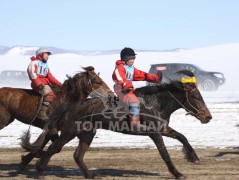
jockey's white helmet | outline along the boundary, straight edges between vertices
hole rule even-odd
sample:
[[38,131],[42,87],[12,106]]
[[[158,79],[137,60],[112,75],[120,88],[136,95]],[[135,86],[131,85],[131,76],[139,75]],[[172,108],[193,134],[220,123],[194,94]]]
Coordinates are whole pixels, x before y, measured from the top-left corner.
[[36,56],[37,56],[41,53],[48,53],[50,55],[53,53],[48,50],[49,49],[43,48],[39,48],[36,52]]

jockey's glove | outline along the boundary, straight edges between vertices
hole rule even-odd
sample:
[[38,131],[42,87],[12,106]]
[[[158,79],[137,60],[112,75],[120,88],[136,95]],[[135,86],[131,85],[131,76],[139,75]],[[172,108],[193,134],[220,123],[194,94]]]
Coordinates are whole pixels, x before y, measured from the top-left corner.
[[42,84],[41,83],[38,87],[39,90],[44,90],[45,86]]
[[162,81],[162,79],[163,75],[161,71],[157,71],[156,76],[157,74],[156,81],[157,83],[158,81],[158,83]]

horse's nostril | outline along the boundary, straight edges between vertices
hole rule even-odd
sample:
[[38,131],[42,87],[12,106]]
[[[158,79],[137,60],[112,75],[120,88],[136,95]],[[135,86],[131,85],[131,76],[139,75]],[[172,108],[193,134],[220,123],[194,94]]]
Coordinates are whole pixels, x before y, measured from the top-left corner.
[[213,116],[209,115],[207,116],[206,117],[207,122],[208,121],[212,119],[212,117]]

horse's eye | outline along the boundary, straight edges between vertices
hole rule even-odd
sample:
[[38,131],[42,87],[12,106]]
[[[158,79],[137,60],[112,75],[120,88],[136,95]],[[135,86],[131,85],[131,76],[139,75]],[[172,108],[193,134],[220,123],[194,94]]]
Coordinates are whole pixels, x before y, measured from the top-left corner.
[[94,82],[98,84],[102,84],[102,80],[99,78],[95,78]]
[[200,100],[200,98],[199,94],[194,94],[194,96],[196,100]]

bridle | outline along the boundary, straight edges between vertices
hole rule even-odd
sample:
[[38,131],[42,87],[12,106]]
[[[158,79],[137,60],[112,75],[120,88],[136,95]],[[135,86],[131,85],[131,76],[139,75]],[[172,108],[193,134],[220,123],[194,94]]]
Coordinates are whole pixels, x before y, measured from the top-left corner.
[[[199,117],[198,116],[200,113],[201,112],[207,107],[206,105],[202,108],[198,109],[190,103],[189,98],[188,100],[188,95],[193,92],[198,88],[196,87],[190,91],[186,90],[188,89],[183,89],[186,93],[186,101],[183,103],[180,102],[171,92],[167,90],[167,91],[171,96],[171,97],[177,101],[187,112],[187,115],[194,115],[195,117]],[[197,112],[195,113],[187,108],[186,108],[185,104],[187,103]]]
[[106,95],[104,94],[106,94],[110,91],[112,90],[109,89],[105,92],[102,94],[101,94],[94,89],[92,84],[92,80],[100,75],[98,74],[100,73],[96,74],[96,73],[91,77],[89,77],[88,82],[88,83],[91,87],[91,88],[95,94],[96,93],[98,96],[102,97]]
[[88,82],[88,84],[92,84],[92,81],[95,77],[99,76],[99,72],[97,75],[96,73],[91,77],[89,77]]

